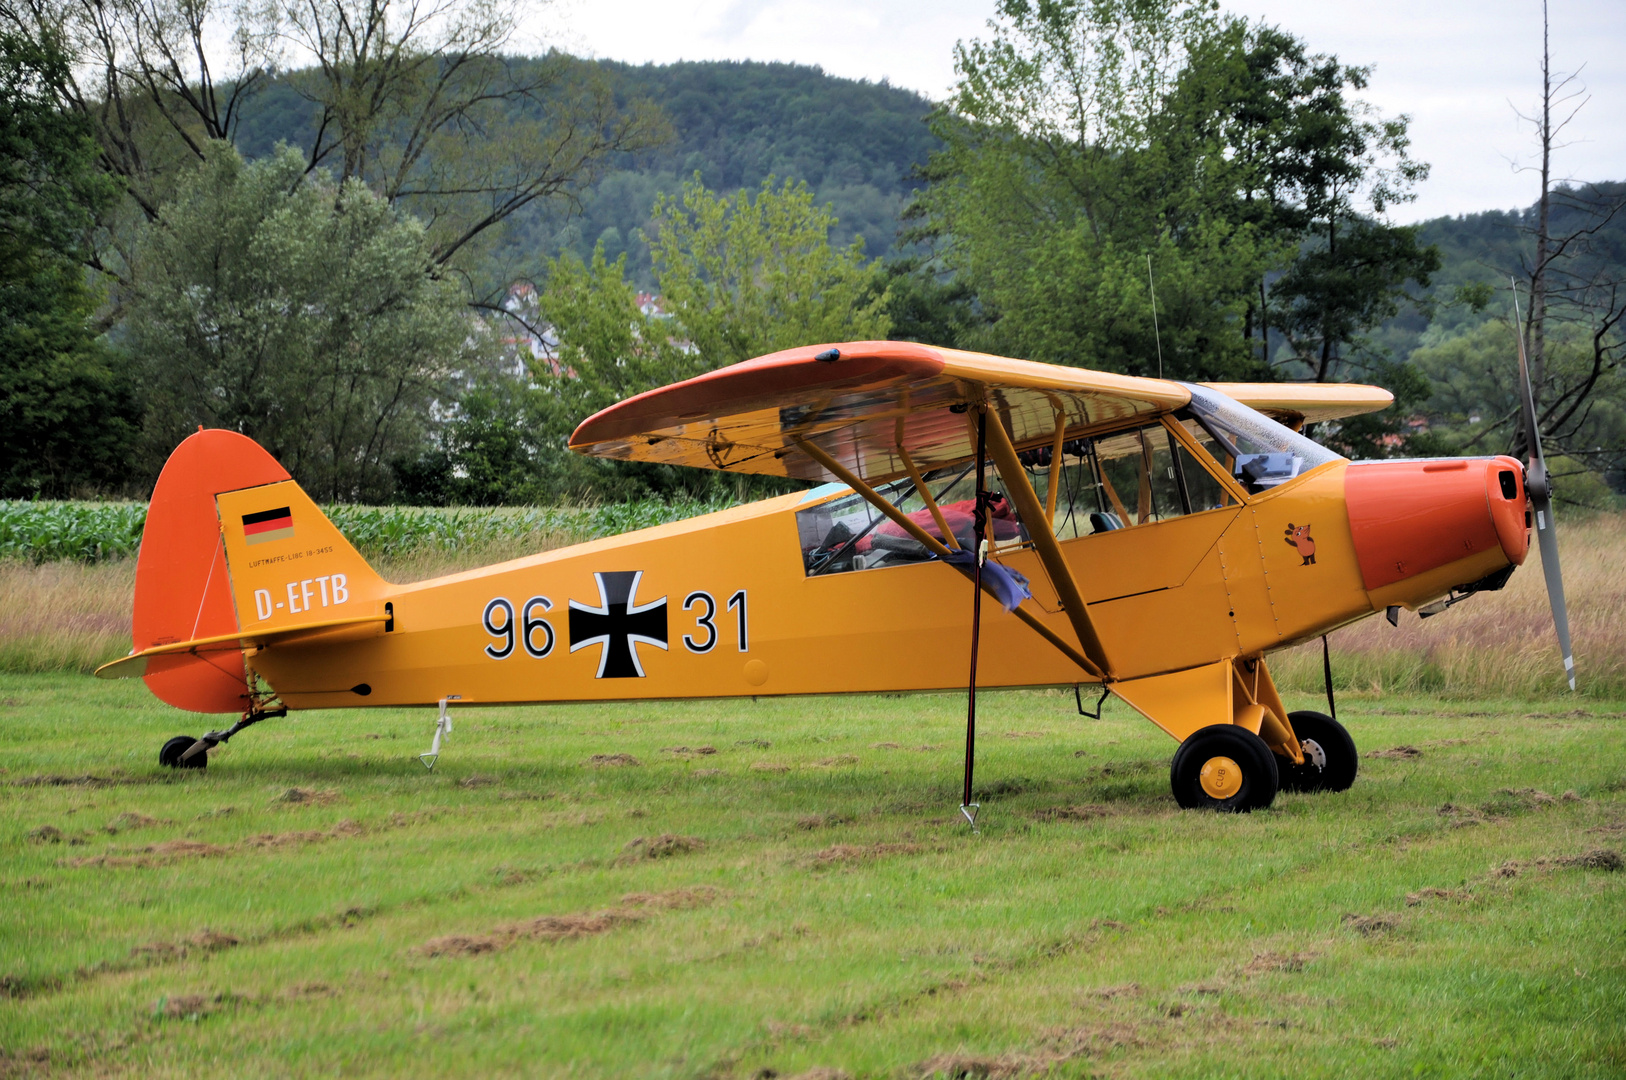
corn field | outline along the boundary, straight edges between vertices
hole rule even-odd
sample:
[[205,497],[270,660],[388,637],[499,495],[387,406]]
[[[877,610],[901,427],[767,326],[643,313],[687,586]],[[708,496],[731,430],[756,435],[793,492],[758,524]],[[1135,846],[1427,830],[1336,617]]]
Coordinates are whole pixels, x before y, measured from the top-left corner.
[[133,556],[138,550],[146,513],[146,503],[116,503],[0,501],[0,559],[19,559],[37,563],[65,560],[90,563]]
[[[426,508],[335,505],[322,508],[338,529],[369,559],[399,558],[430,552],[444,553],[531,541],[582,541],[680,520],[723,509],[728,505],[694,500],[646,500],[581,508]],[[146,512],[145,503],[0,501],[0,558],[36,563],[63,561],[90,563],[133,556],[138,553]]]

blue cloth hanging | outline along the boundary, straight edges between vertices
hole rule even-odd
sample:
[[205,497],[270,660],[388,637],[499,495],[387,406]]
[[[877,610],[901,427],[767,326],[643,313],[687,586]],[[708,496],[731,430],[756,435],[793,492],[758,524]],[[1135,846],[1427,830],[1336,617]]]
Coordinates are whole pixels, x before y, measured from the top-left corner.
[[[982,579],[984,587],[998,600],[1006,612],[1013,612],[1023,600],[1032,597],[1030,584],[1025,575],[993,561],[984,561],[982,568]],[[975,569],[975,554],[969,550],[962,548],[939,557],[943,561],[957,568],[968,577],[972,577]]]

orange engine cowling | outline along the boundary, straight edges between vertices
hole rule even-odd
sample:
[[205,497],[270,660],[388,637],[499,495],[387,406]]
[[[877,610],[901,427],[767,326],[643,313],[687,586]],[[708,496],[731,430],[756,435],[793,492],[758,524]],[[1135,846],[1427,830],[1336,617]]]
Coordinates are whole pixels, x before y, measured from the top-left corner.
[[1476,555],[1499,548],[1510,564],[1521,565],[1527,555],[1529,542],[1523,467],[1515,458],[1501,456],[1490,458],[1378,461],[1353,463],[1345,472],[1345,493],[1353,542],[1366,589],[1375,590]]
[[[204,429],[184,440],[168,459],[155,486],[145,522],[137,566],[133,619],[134,649],[230,633],[239,629],[225,557],[215,499],[218,493],[290,479],[289,474],[256,442],[233,431]],[[207,713],[241,713],[247,701],[246,672],[240,652],[152,657],[143,678],[151,691],[162,700],[178,708]]]

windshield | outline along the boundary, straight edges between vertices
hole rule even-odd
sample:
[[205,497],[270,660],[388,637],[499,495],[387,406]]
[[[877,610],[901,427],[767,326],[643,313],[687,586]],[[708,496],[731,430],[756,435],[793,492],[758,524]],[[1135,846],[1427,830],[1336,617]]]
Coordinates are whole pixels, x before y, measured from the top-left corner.
[[1184,383],[1191,394],[1190,415],[1216,440],[1215,455],[1251,493],[1278,485],[1327,462],[1342,460],[1340,456],[1228,396],[1198,385]]

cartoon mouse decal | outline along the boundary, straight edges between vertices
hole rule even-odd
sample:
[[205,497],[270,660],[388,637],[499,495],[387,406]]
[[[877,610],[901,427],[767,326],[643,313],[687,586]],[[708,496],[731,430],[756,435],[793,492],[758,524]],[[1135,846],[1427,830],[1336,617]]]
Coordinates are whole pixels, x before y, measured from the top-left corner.
[[1311,565],[1316,563],[1315,553],[1316,549],[1315,543],[1310,534],[1311,525],[1296,526],[1288,522],[1286,530],[1285,542],[1295,547],[1302,558],[1301,565]]

